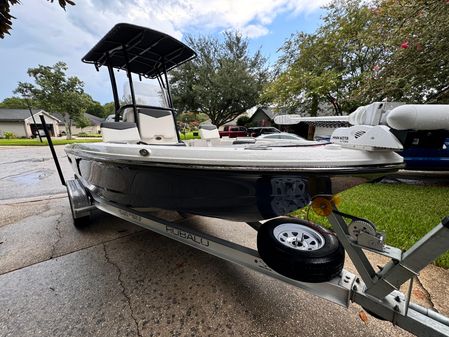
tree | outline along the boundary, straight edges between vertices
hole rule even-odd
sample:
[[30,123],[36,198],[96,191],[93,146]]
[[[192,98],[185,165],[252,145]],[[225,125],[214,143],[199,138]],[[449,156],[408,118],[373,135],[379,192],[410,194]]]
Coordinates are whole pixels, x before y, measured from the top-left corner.
[[75,126],[81,129],[90,125],[90,121],[89,120],[85,115],[84,113],[83,113],[74,120],[74,122]]
[[[21,4],[19,0],[2,0],[0,3],[0,38],[3,39],[6,34],[10,35],[9,31],[12,29],[12,19],[16,19],[10,13],[10,7],[17,4]],[[60,6],[65,10],[67,4],[71,5],[75,5],[74,1],[68,0],[58,0]],[[54,0],[46,0],[52,3]]]
[[93,100],[91,97],[91,102],[87,108],[85,112],[92,115],[102,118],[106,117],[105,116],[105,111],[103,105],[100,105],[102,104],[98,102]]
[[114,102],[110,102],[105,104],[104,103],[103,108],[104,113],[103,117],[106,117],[112,114],[115,114],[115,104]]
[[390,100],[419,103],[434,102],[449,102],[449,54],[446,50],[449,43],[449,5],[448,1],[406,0],[376,0],[364,2],[353,0],[335,0],[326,7],[326,14],[323,18],[323,25],[315,32],[311,34],[300,33],[293,36],[281,48],[283,54],[278,61],[276,68],[275,79],[264,91],[264,99],[280,106],[296,110],[301,108],[306,110],[312,115],[316,115],[319,106],[325,104],[332,106],[336,115],[352,111],[358,106],[385,99]]
[[250,118],[247,116],[242,116],[238,118],[236,124],[239,126],[246,126],[249,122]]
[[254,55],[249,55],[248,46],[248,41],[236,32],[225,32],[223,41],[209,37],[187,37],[187,43],[197,51],[198,57],[192,61],[181,66],[171,72],[171,82],[173,86],[173,94],[175,107],[181,111],[193,111],[205,113],[216,126],[220,126],[232,120],[245,111],[257,104],[263,85],[267,79],[267,70],[265,66],[266,60],[258,50]]
[[353,97],[353,91],[361,85],[366,71],[371,69],[385,53],[384,47],[373,43],[371,35],[374,26],[372,10],[366,5],[361,5],[359,1],[353,0],[339,0],[331,3],[327,8],[327,13],[323,18],[323,24],[314,34],[300,33],[293,36],[280,48],[283,53],[277,63],[275,80],[265,90],[264,96],[266,101],[272,101],[285,108],[295,110],[302,108],[308,111],[312,116],[316,115],[320,104],[325,104],[332,107],[335,115],[340,115],[345,111],[349,111],[361,104],[360,97]]
[[67,139],[71,139],[71,128],[72,122],[81,119],[87,106],[91,103],[91,99],[89,95],[85,94],[83,88],[83,82],[76,76],[67,77],[66,73],[67,65],[63,62],[58,62],[52,66],[44,66],[40,65],[36,68],[28,68],[28,75],[34,78],[35,84],[19,82],[15,92],[18,93],[28,90],[32,99],[43,109],[49,112],[58,112],[63,114],[66,128]]
[[449,43],[449,1],[404,0],[400,1],[392,0],[378,1],[372,12],[376,26],[372,33],[373,39],[378,44],[383,44],[387,50],[386,57],[370,72],[366,73],[365,85],[356,90],[359,95],[370,100],[379,99],[397,100],[416,103],[449,103],[449,55],[447,51]]
[[26,100],[26,99],[18,97],[12,96],[14,97],[10,97],[6,98],[1,102],[0,103],[0,108],[19,109],[24,109],[28,108],[28,106]]

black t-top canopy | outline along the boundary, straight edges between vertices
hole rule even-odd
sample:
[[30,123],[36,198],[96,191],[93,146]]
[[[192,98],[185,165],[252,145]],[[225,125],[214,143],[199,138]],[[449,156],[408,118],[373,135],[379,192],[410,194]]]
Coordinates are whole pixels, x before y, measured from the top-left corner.
[[118,23],[82,58],[82,62],[94,64],[98,67],[105,66],[126,70],[146,77],[153,78],[197,56],[194,51],[183,43],[168,35],[154,30],[143,27],[125,23]]

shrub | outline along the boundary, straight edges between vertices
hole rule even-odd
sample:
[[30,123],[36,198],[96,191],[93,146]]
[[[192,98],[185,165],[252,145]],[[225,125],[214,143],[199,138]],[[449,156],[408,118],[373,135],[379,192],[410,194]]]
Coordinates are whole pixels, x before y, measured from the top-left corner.
[[242,116],[237,119],[237,123],[235,123],[239,126],[247,126],[245,125],[249,123],[250,118],[246,116]]
[[7,131],[5,132],[4,133],[4,138],[7,139],[15,139],[17,138],[15,134],[13,132],[9,132]]
[[93,133],[92,133],[81,132],[76,135],[78,137],[102,137],[102,135],[101,134]]

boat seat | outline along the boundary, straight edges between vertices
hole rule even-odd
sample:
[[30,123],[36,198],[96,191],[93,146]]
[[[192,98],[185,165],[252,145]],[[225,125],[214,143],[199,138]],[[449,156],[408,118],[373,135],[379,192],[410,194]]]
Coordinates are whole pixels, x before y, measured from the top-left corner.
[[[148,144],[162,144],[166,145],[171,144],[177,144],[178,142],[177,132],[174,119],[170,110],[153,108],[137,108],[140,136],[142,141]],[[123,122],[135,122],[134,114],[132,108],[126,108],[123,114]]]
[[217,127],[215,125],[211,124],[207,124],[205,125],[200,125],[199,130],[200,138],[203,139],[207,140],[220,138],[219,132]]
[[104,142],[137,142],[141,140],[136,124],[132,122],[102,122],[101,125],[101,131]]

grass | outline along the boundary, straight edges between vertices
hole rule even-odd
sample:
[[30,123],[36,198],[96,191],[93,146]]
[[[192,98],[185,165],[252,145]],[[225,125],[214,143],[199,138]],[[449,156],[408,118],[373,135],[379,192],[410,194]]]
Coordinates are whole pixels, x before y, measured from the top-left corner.
[[[47,146],[47,142],[44,138],[42,144],[37,138],[35,139],[0,139],[0,146]],[[102,140],[100,139],[74,139],[70,140],[62,139],[53,139],[52,141],[54,145],[62,145],[74,143],[100,142]]]
[[[404,250],[408,249],[425,234],[440,222],[442,218],[449,215],[449,187],[408,185],[402,184],[364,184],[346,191],[340,194],[341,200],[339,211],[370,220],[376,224],[378,230],[386,232],[386,243]],[[434,261],[437,266],[449,269],[449,251]],[[320,223],[329,229],[330,225],[326,218],[315,215],[311,209],[309,215],[310,220]],[[307,209],[303,209],[292,214],[300,218],[307,218]]]

